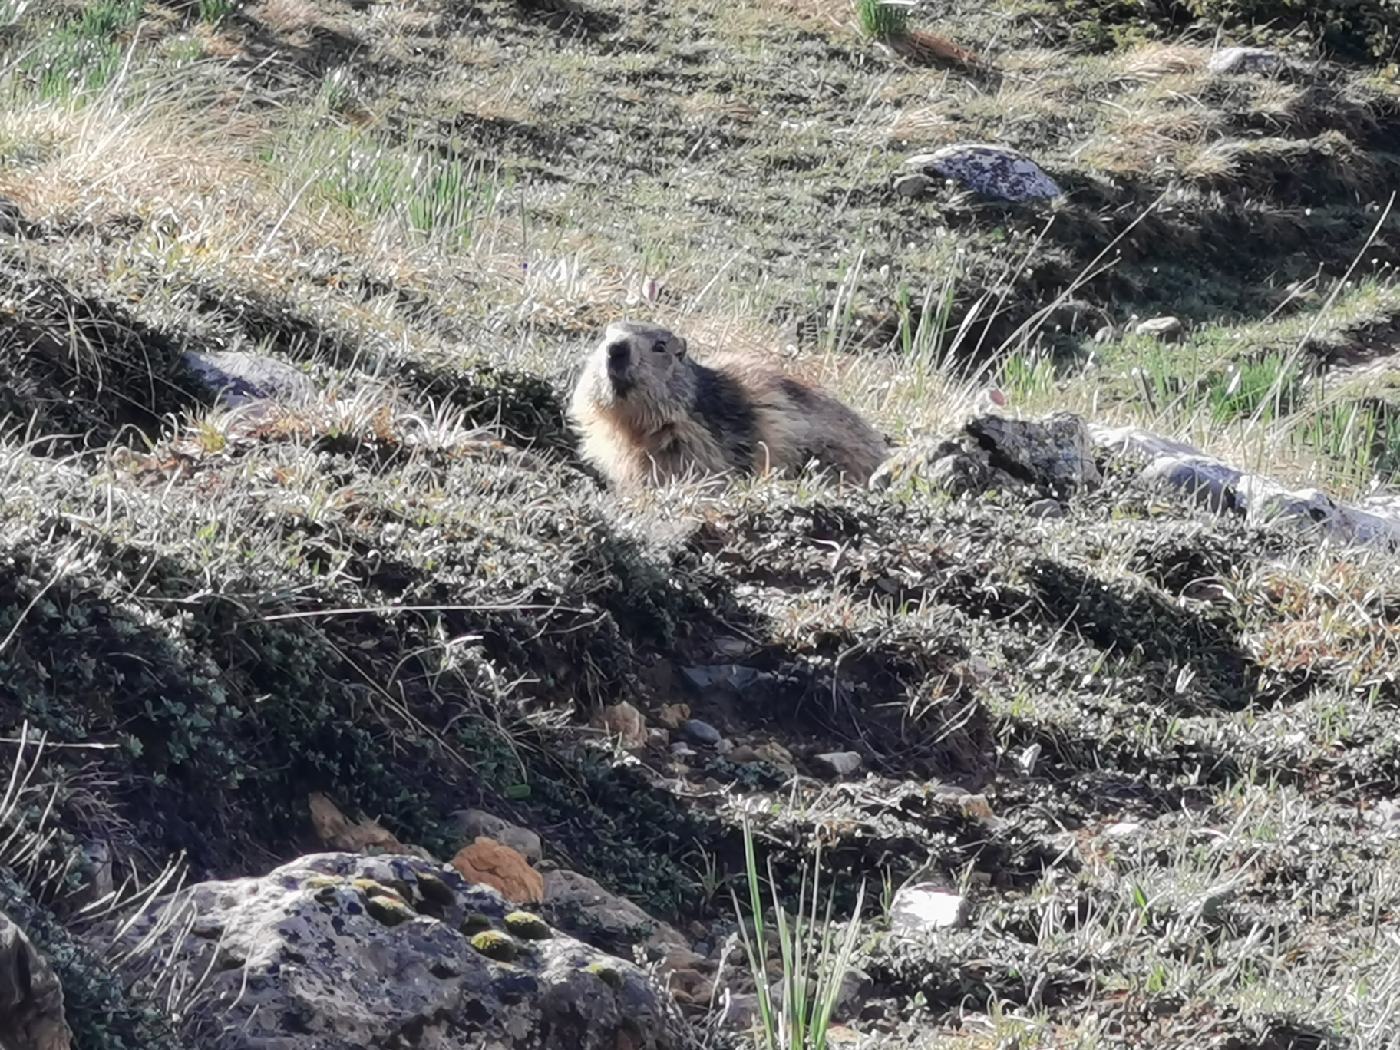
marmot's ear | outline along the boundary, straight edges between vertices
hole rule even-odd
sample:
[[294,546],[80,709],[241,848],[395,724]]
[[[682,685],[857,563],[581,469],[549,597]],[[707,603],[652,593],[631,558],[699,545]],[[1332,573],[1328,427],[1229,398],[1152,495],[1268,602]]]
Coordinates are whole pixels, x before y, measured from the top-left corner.
[[677,336],[676,338],[677,344],[677,355],[680,359],[685,357],[688,349],[686,338]]

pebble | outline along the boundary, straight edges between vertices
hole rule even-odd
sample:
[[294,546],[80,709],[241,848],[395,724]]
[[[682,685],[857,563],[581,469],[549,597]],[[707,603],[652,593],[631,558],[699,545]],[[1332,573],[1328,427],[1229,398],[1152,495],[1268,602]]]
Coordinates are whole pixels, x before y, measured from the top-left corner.
[[823,765],[832,773],[838,776],[850,775],[858,771],[862,765],[862,759],[859,753],[850,751],[820,754],[815,757],[815,761]]
[[893,929],[904,932],[917,933],[933,930],[962,928],[967,925],[971,910],[970,903],[963,896],[929,883],[918,883],[902,887],[896,893],[891,904],[890,921]]
[[1184,327],[1180,319],[1173,316],[1164,316],[1143,321],[1137,325],[1134,330],[1137,335],[1149,337],[1164,341],[1176,341],[1182,338],[1185,333]]
[[897,194],[907,197],[918,197],[925,193],[932,184],[932,180],[921,174],[904,174],[894,181],[893,188]]
[[720,732],[712,725],[702,720],[692,718],[683,722],[680,728],[683,734],[694,743],[710,746],[716,746],[722,738]]

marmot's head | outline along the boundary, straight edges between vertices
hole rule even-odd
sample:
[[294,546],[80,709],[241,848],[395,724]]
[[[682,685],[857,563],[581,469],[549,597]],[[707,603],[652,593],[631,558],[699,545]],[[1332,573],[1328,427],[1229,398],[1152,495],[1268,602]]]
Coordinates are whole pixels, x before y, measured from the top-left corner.
[[592,408],[623,417],[644,430],[659,427],[688,412],[694,398],[694,374],[686,355],[687,345],[685,339],[660,326],[633,322],[614,322],[608,326],[581,379],[576,398],[586,398]]

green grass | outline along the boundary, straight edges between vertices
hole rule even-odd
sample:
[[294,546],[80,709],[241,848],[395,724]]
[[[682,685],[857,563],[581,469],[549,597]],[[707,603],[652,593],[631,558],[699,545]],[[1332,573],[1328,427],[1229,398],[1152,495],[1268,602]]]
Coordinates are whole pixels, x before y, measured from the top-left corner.
[[857,0],[856,6],[858,22],[863,32],[874,38],[884,40],[897,40],[906,36],[909,30],[910,12],[911,5],[903,0]]
[[820,905],[821,857],[818,849],[810,875],[804,872],[794,912],[789,913],[776,891],[777,882],[769,865],[766,882],[774,889],[771,903],[781,974],[776,982],[777,995],[770,986],[770,948],[764,916],[770,902],[765,901],[752,828],[745,823],[743,837],[749,917],[746,921],[735,893],[734,906],[751,975],[757,990],[761,1044],[767,1050],[824,1050],[845,979],[852,970],[860,933],[860,920],[865,884],[858,889],[850,920],[840,930],[834,920],[832,900]]
[[[500,197],[509,192],[511,182],[494,171],[487,160],[398,147],[357,131],[326,129],[283,147],[276,161],[295,179],[305,179],[314,197],[341,207],[360,221],[391,220],[414,238],[429,240],[455,251],[470,248],[480,222],[494,213]],[[338,97],[340,88],[330,89]]]

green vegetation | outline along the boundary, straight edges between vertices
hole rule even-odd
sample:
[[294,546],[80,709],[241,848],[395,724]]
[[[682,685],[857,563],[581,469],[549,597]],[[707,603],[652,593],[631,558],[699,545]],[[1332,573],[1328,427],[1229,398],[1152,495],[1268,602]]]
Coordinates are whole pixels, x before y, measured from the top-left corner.
[[[776,894],[772,902],[780,972],[776,994],[770,987],[770,948],[764,916],[766,909],[751,827],[744,826],[744,857],[752,933],[734,895],[734,905],[751,975],[757,991],[762,1039],[765,1050],[825,1050],[835,1010],[852,967],[860,934],[859,921],[848,922],[844,930],[835,929],[831,901],[822,912],[820,903],[821,855],[817,850],[811,875],[810,899],[805,873],[794,912],[790,915]],[[863,883],[854,901],[853,914],[859,917],[864,895]]]

